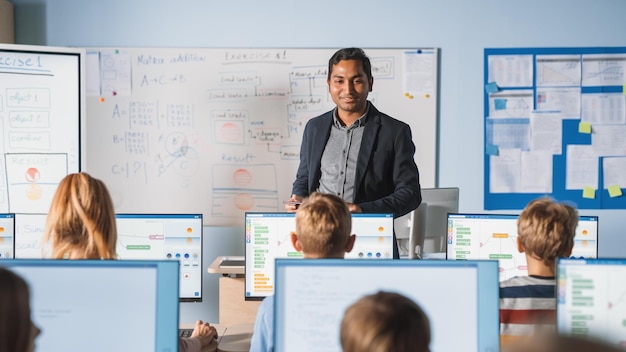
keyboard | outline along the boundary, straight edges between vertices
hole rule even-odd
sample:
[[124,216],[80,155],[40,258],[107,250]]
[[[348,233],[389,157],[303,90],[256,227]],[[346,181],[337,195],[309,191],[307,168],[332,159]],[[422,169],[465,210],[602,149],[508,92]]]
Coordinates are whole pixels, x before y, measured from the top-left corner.
[[179,336],[182,337],[191,337],[191,335],[193,331],[193,329],[179,329]]

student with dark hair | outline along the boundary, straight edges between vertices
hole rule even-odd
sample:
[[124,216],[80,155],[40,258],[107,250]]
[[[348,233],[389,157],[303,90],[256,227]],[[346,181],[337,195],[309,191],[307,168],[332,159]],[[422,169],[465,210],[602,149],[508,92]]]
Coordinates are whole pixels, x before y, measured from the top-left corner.
[[32,322],[31,318],[30,297],[30,293],[28,285],[23,279],[13,272],[0,266],[0,351],[15,352],[30,352],[34,351],[35,345],[35,339],[41,332]]

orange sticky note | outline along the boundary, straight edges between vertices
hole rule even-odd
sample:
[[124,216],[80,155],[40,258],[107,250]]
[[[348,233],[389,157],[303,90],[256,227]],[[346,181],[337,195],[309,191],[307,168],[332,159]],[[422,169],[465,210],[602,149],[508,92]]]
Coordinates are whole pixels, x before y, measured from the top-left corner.
[[617,197],[623,196],[622,195],[621,187],[618,185],[612,185],[608,187],[609,196],[612,198]]
[[582,122],[582,120],[579,124],[579,128],[578,129],[579,133],[581,133],[590,134],[592,129],[591,123],[587,122]]
[[586,185],[583,189],[583,193],[582,197],[588,199],[595,199],[595,188],[587,186]]

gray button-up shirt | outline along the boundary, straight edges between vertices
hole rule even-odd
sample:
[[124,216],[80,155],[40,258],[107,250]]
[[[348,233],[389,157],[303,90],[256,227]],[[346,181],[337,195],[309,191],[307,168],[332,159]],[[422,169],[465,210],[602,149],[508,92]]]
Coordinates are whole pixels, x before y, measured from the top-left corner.
[[369,108],[369,103],[368,107],[363,115],[350,126],[344,126],[338,118],[336,108],[333,114],[333,126],[332,124],[330,135],[321,158],[321,176],[318,191],[324,193],[336,194],[347,202],[353,202],[354,194],[356,165],[360,148],[367,115]]

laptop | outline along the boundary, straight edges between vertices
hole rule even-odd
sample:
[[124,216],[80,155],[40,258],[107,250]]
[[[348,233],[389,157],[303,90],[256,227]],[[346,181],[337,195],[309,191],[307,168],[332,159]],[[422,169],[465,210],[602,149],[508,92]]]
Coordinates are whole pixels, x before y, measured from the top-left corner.
[[14,259],[15,247],[15,214],[9,213],[4,214],[0,213],[0,260],[5,259]]
[[[499,261],[500,267],[500,281],[516,276],[527,276],[527,266],[525,254],[518,251],[517,246],[517,220],[520,215],[506,214],[483,214],[449,213],[447,219],[448,228],[446,256],[448,260],[495,259]],[[580,216],[574,240],[574,246],[571,254],[572,258],[597,258],[598,246],[598,216]]]
[[[301,258],[303,254],[294,249],[290,239],[291,234],[296,232],[295,213],[277,212],[245,212],[245,300],[260,300],[274,293],[274,262],[276,258]],[[393,214],[378,214],[352,213],[352,233],[357,236],[352,251],[345,255],[345,259],[393,259],[393,239],[394,223]]]

